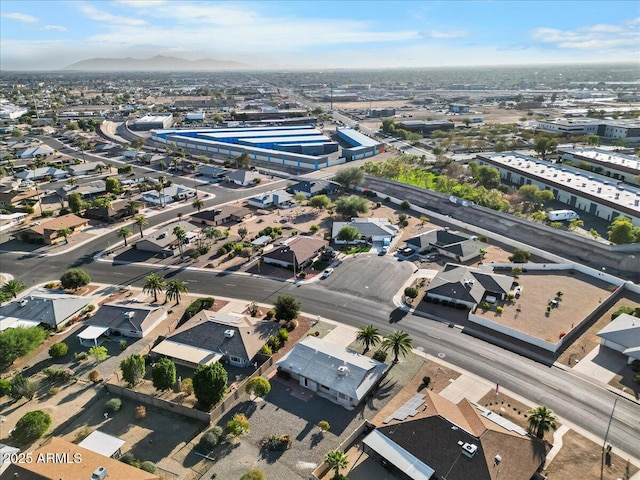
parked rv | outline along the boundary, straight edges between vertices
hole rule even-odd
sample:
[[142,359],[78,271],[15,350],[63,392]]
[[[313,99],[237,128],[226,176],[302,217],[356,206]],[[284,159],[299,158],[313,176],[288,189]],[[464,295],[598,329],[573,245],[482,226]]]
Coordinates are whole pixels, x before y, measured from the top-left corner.
[[547,216],[550,221],[566,221],[580,218],[578,214],[572,210],[556,210],[548,212]]

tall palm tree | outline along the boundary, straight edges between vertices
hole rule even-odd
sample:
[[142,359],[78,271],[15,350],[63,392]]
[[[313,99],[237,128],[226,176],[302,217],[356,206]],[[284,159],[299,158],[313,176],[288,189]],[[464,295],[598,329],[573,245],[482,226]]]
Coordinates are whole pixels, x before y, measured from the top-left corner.
[[166,296],[165,302],[175,299],[177,305],[180,303],[181,295],[188,293],[188,289],[184,281],[177,280],[170,280],[165,290]]
[[148,226],[148,222],[144,216],[142,215],[137,215],[134,220],[134,224],[138,226],[140,234],[140,238],[143,238],[143,231],[144,227]]
[[547,432],[551,430],[555,430],[557,427],[556,421],[557,419],[552,410],[545,406],[538,406],[528,412],[528,422],[529,426],[528,428],[529,432],[536,435],[536,437],[542,439]]
[[339,469],[345,469],[349,466],[349,461],[347,455],[343,451],[339,450],[332,450],[327,453],[325,457],[325,462],[329,467],[335,471],[334,478],[339,478]]
[[223,236],[224,236],[222,232],[219,229],[211,227],[207,227],[204,231],[206,238],[210,240],[214,238],[217,243],[217,240]]
[[178,245],[181,257],[182,255],[183,257],[184,241],[185,237],[186,239],[186,232],[182,227],[178,226],[177,226],[173,228],[173,233],[178,241]]
[[124,240],[124,246],[127,247],[128,245],[127,241],[127,237],[132,235],[133,233],[126,227],[122,227],[117,230],[116,235]]
[[154,296],[154,303],[157,303],[158,299],[157,300],[158,293],[164,291],[166,287],[166,282],[162,277],[157,274],[153,273],[145,277],[145,282],[143,286],[143,292],[151,294]]
[[375,346],[379,344],[381,340],[381,336],[377,328],[372,325],[367,325],[369,326],[364,326],[359,329],[356,338],[358,342],[364,345],[363,355],[366,354],[369,350],[371,346]]
[[[158,177],[158,181],[160,182],[161,191],[162,195],[161,201],[161,205],[164,206],[164,190],[167,179],[165,175],[161,175]],[[160,189],[159,192],[160,194]]]
[[202,207],[204,206],[204,203],[202,199],[197,198],[193,201],[192,206],[193,208],[197,209],[198,212],[200,212]]
[[1,290],[7,294],[9,294],[14,298],[16,298],[18,293],[26,287],[23,283],[17,280],[13,279],[9,280],[3,284]]
[[68,236],[72,234],[73,232],[71,229],[67,228],[62,228],[57,231],[57,235],[60,236],[64,237],[65,241],[65,244],[68,244]]
[[395,331],[386,335],[382,343],[382,346],[386,351],[391,350],[394,355],[393,363],[398,363],[398,359],[399,355],[405,356],[412,351],[412,340],[406,332],[399,330],[400,331]]

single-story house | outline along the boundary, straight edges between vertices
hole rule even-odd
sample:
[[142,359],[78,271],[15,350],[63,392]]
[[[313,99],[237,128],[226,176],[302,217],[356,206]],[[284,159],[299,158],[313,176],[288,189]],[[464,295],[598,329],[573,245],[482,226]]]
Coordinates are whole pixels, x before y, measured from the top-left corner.
[[15,447],[10,446],[0,443],[0,476],[7,469],[12,462],[12,456],[20,452],[20,449]]
[[59,230],[68,229],[71,231],[70,236],[74,235],[88,226],[89,219],[79,217],[74,214],[67,214],[62,216],[53,218],[38,225],[33,226],[21,233],[23,240],[41,242],[45,244],[52,244],[61,242],[65,240],[64,236],[59,234]]
[[463,305],[467,308],[474,309],[479,304],[485,301],[491,303],[500,300],[505,300],[506,296],[512,289],[514,278],[506,275],[497,274],[487,271],[456,264],[448,263],[431,281],[426,290],[425,300],[447,301],[459,305]]
[[122,455],[121,448],[126,442],[119,438],[100,431],[101,430],[95,430],[77,445],[81,447],[85,448],[106,457],[117,459]]
[[24,170],[15,174],[14,176],[19,179],[26,180],[39,180],[44,179],[48,177],[59,179],[60,178],[65,178],[68,174],[66,171],[52,167],[42,167],[31,170]]
[[197,227],[190,223],[185,221],[180,221],[166,226],[167,229],[159,230],[139,240],[133,246],[138,250],[146,251],[164,254],[169,256],[173,255],[178,247],[178,240],[173,233],[174,228],[178,226],[182,228],[187,233],[183,244],[188,245],[196,236]]
[[226,180],[240,186],[250,186],[255,185],[257,179],[261,179],[262,177],[258,172],[251,170],[240,169],[226,175]]
[[640,361],[640,318],[624,313],[617,317],[596,334],[601,338],[601,345],[622,353],[628,357],[628,364],[636,361]]
[[[334,222],[332,228],[332,241],[336,244],[348,244],[361,243],[362,241],[381,242],[390,242],[393,237],[398,233],[399,229],[397,226],[391,224],[387,218],[370,218],[352,218],[350,222]],[[346,226],[355,227],[360,233],[360,238],[352,242],[338,239],[338,234],[341,228]]]
[[115,221],[132,215],[132,213],[129,204],[129,200],[125,199],[112,201],[109,207],[104,206],[88,207],[84,215],[89,218],[111,223]]
[[288,187],[287,190],[294,195],[299,193],[304,195],[308,198],[322,194],[334,194],[340,187],[338,183],[324,180],[303,180]]
[[7,230],[11,228],[24,222],[28,215],[27,213],[23,212],[15,212],[17,213],[5,214],[0,214],[0,232]]
[[24,159],[28,159],[35,158],[39,156],[43,157],[53,155],[55,152],[55,150],[47,145],[39,145],[37,146],[29,147],[19,153],[19,157]]
[[222,207],[211,210],[207,210],[195,213],[191,215],[193,221],[205,225],[214,227],[220,225],[231,222],[240,222],[252,216],[253,212],[249,209],[245,207],[229,205],[223,205]]
[[175,363],[195,368],[199,365],[207,365],[221,360],[238,367],[247,367],[252,363],[260,350],[267,342],[270,336],[276,334],[280,327],[277,323],[257,320],[238,314],[221,314],[211,311],[203,310],[176,331],[153,348],[150,354],[158,356],[171,358]]
[[160,193],[155,190],[151,190],[143,193],[142,198],[143,201],[156,205],[165,205],[177,201],[186,199],[195,196],[195,190],[175,183],[164,188]]
[[277,363],[279,370],[288,373],[304,387],[327,399],[348,409],[356,407],[378,383],[383,377],[387,365],[328,341],[310,336],[300,342]]
[[97,161],[94,162],[80,163],[81,164],[72,165],[67,168],[72,176],[79,176],[93,174],[98,173],[107,168],[103,162]]
[[486,250],[489,246],[488,244],[478,241],[477,237],[473,236],[468,237],[463,235],[458,232],[453,232],[446,229],[441,229],[430,231],[411,238],[406,241],[406,245],[418,253],[438,252],[442,256],[449,258],[458,263],[466,263],[475,261],[482,258],[482,250]]
[[34,190],[23,190],[17,189],[7,185],[0,193],[0,207],[16,207],[28,202],[26,201],[37,201],[39,196],[43,192]]
[[103,304],[86,323],[88,327],[77,335],[81,344],[87,346],[95,346],[102,335],[110,335],[137,338],[142,338],[155,328],[167,315],[166,309],[158,306],[141,304],[136,302],[112,303]]
[[520,480],[531,480],[544,462],[548,449],[543,441],[529,435],[527,431],[501,416],[465,399],[456,404],[429,390],[424,390],[424,394],[417,394],[385,420],[384,424],[369,433],[362,441],[363,450],[370,460],[380,462],[396,477],[403,480],[434,480],[444,478],[448,480],[495,480],[499,479]]
[[[5,473],[8,478],[14,478],[22,480],[87,480],[96,479],[159,480],[159,476],[98,453],[70,442],[59,437],[52,437],[32,452],[33,462],[18,462],[11,464]],[[39,458],[46,459],[68,459],[54,463],[46,461],[34,461]]]
[[0,331],[10,328],[36,326],[40,325],[51,329],[55,329],[65,326],[70,320],[76,316],[88,305],[92,302],[93,298],[91,297],[73,295],[58,291],[43,289],[37,289],[19,299],[15,300],[0,307]]
[[283,244],[275,246],[270,250],[264,252],[261,259],[264,263],[276,265],[288,268],[293,268],[298,269],[303,268],[313,261],[320,251],[327,246],[327,242],[320,239],[304,236],[296,236],[289,239]]
[[273,207],[282,208],[286,208],[292,206],[293,197],[284,190],[278,190],[278,191],[267,193],[248,199],[247,204],[259,209],[268,209]]
[[67,199],[70,194],[77,193],[84,199],[92,199],[105,193],[106,193],[106,184],[105,180],[96,180],[78,185],[64,185],[56,190],[57,195],[63,198]]
[[223,180],[228,173],[228,169],[214,166],[210,165],[201,165],[197,170],[197,174],[200,176],[206,177],[213,180]]

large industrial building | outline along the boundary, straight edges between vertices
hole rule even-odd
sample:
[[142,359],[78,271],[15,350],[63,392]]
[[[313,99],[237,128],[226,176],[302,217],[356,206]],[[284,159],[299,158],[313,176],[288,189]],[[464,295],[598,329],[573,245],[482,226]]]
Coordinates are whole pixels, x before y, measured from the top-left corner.
[[410,120],[406,121],[398,122],[398,126],[402,129],[412,132],[416,132],[425,135],[429,134],[437,130],[446,131],[454,129],[454,123],[450,121],[444,120],[422,121],[424,120]]
[[131,130],[138,131],[147,131],[155,129],[165,129],[171,127],[174,121],[172,113],[161,113],[156,114],[149,114],[131,123],[129,127]]
[[517,153],[510,152],[495,154],[484,154],[476,156],[476,161],[481,165],[487,165],[498,169],[503,180],[509,183],[521,186],[531,184],[536,185],[543,189],[552,191],[556,200],[567,204],[571,209],[583,211],[609,221],[621,215],[631,218],[634,225],[640,226],[640,189],[612,179],[612,178],[559,164],[555,164]]
[[600,174],[618,180],[636,185],[640,185],[640,158],[636,156],[623,154],[616,152],[595,148],[558,148],[557,152],[560,154],[562,160],[574,162],[574,164],[583,163],[587,164],[592,168],[594,173]]
[[630,141],[640,141],[640,121],[635,119],[620,119],[616,120],[610,119],[576,118],[565,119],[543,120],[539,121],[536,129],[539,131],[559,134],[578,135],[596,135],[608,139],[626,139]]
[[253,160],[282,165],[314,170],[344,163],[344,159],[332,154],[338,151],[339,145],[312,125],[295,125],[297,126],[243,127],[212,129],[156,130],[152,132],[153,139],[165,143],[206,152],[232,156],[247,152]]
[[349,147],[342,150],[343,155],[347,161],[349,161],[371,157],[383,152],[384,150],[384,144],[365,135],[351,128],[346,127],[344,128],[337,128],[337,132],[338,138],[348,145]]

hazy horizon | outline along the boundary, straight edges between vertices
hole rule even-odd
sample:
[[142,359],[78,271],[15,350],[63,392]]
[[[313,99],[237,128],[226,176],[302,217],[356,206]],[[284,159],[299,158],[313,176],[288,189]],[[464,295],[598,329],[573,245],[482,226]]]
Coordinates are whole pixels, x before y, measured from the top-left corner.
[[94,58],[149,58],[159,55],[176,57],[188,60],[209,59],[247,64],[246,70],[313,70],[422,68],[617,63],[637,62],[640,57],[640,8],[638,3],[625,1],[555,2],[515,1],[490,2],[478,1],[422,2],[398,1],[217,2],[152,0],[68,1],[2,0],[0,20],[2,51],[0,67],[4,71],[59,71],[76,62]]

